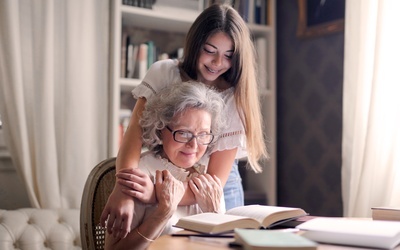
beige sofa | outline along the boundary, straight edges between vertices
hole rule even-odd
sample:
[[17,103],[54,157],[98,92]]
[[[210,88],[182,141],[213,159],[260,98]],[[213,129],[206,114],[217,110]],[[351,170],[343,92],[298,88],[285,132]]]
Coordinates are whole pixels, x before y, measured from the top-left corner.
[[81,243],[79,229],[79,223],[80,213],[79,209],[45,209],[23,208],[15,210],[0,210],[0,250],[7,250],[13,249],[28,250],[45,249],[64,250],[81,249]]

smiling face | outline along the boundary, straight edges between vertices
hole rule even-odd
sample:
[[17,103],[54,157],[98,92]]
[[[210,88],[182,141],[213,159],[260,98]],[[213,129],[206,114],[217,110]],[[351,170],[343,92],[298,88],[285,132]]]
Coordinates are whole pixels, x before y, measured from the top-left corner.
[[231,60],[233,53],[233,41],[226,33],[222,32],[218,32],[208,38],[200,52],[200,54],[197,65],[198,80],[213,86],[215,84],[212,84],[216,79],[231,68],[232,64]]
[[[164,158],[166,158],[175,165],[182,168],[187,168],[192,167],[195,163],[199,161],[206,151],[207,145],[198,144],[196,138],[193,138],[190,142],[184,143],[176,142],[173,137],[173,133],[166,128],[161,131],[161,138],[163,142],[163,148],[161,154]],[[179,114],[173,119],[175,121],[169,126],[173,131],[180,130],[191,132],[194,136],[204,133],[211,133],[211,116],[207,111],[190,108],[180,115]]]

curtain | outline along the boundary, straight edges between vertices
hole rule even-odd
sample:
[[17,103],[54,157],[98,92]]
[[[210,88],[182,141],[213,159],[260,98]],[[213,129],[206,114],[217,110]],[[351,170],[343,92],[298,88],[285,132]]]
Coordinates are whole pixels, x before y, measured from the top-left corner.
[[397,26],[400,22],[400,0],[353,0],[346,2],[344,78],[343,98],[342,187],[344,210],[344,215],[366,217],[371,215],[371,206],[389,206],[400,207],[400,77],[398,63],[400,56],[400,33]]
[[107,157],[108,64],[109,4],[107,0],[0,0],[0,110],[6,142],[14,165],[25,184],[32,207],[43,208],[79,208],[84,184],[91,169],[101,160]]

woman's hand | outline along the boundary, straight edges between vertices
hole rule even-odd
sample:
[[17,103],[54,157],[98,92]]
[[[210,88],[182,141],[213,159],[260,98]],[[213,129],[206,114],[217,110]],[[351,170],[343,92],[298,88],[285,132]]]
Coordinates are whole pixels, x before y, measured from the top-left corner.
[[122,189],[123,193],[135,198],[136,198],[144,203],[156,203],[156,198],[154,190],[154,184],[149,175],[144,172],[138,168],[132,169],[126,169],[119,171],[116,175],[118,183],[129,189]]
[[177,207],[185,192],[185,190],[183,182],[179,181],[173,177],[169,171],[165,170],[161,171],[157,170],[156,173],[155,183],[156,195],[158,202],[158,207],[164,212],[166,216],[172,216],[173,212],[177,209]]
[[220,204],[223,191],[222,186],[220,179],[216,175],[212,176],[208,174],[204,174],[197,177],[192,178],[189,182],[189,186],[195,196],[197,202],[203,212],[218,212],[220,209]]

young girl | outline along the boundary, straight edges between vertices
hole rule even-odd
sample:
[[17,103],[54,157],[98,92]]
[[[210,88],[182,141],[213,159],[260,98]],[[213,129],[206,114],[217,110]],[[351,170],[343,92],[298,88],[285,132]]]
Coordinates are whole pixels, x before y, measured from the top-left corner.
[[[142,145],[141,135],[142,131],[138,122],[146,102],[155,94],[171,83],[194,79],[218,90],[226,103],[225,112],[228,128],[219,138],[211,153],[207,173],[218,176],[224,186],[224,193],[227,209],[244,204],[243,190],[236,160],[247,156],[248,165],[256,172],[260,172],[261,168],[257,160],[263,157],[268,157],[264,142],[263,129],[258,95],[255,56],[255,52],[250,33],[246,24],[238,13],[230,5],[212,5],[201,13],[192,25],[187,35],[184,50],[184,57],[182,61],[172,60],[164,60],[154,63],[148,71],[141,84],[133,90],[133,94],[137,101],[132,114],[129,126],[124,136],[117,158],[117,171],[137,168],[140,156]],[[134,203],[132,198],[122,192],[122,187],[116,183],[101,217],[102,226],[107,226],[108,233],[113,231],[114,237],[125,237],[130,230],[130,223],[132,219]],[[187,189],[180,205],[186,205],[196,203],[193,194]],[[143,188],[137,191],[136,197],[145,201],[149,198],[148,194],[142,192]]]

